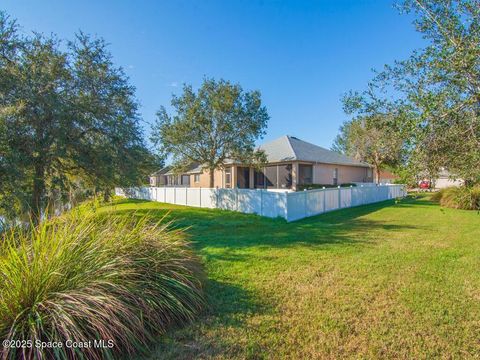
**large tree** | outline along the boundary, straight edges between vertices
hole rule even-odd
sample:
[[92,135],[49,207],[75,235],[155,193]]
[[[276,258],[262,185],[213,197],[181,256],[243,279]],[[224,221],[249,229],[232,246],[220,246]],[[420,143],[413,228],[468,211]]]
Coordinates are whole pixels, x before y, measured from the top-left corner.
[[266,108],[262,104],[259,91],[244,92],[240,85],[223,80],[205,79],[199,90],[195,92],[191,86],[185,84],[182,96],[173,96],[171,105],[176,110],[173,116],[169,115],[165,108],[161,107],[157,114],[158,118],[153,130],[152,141],[159,147],[161,154],[172,157],[175,168],[180,170],[194,163],[197,163],[210,172],[210,187],[214,187],[214,171],[222,167],[227,159],[252,164],[263,161],[263,154],[255,150],[255,140],[264,135],[269,117]]
[[426,166],[434,167],[439,163],[449,169],[453,174],[466,180],[467,184],[480,183],[480,0],[408,0],[403,3],[402,9],[416,15],[415,26],[430,43],[427,47],[411,56],[408,60],[387,69],[386,77],[392,80],[395,87],[405,95],[406,103],[415,115],[411,135],[416,146],[412,159],[412,164],[424,162]]
[[446,167],[453,176],[465,179],[467,185],[480,183],[480,0],[405,0],[399,6],[402,11],[414,14],[414,24],[427,42],[426,48],[415,51],[409,59],[397,62],[377,74],[368,90],[361,94],[361,100],[358,110],[362,115],[373,116],[380,98],[392,109],[407,115],[397,118],[396,126],[404,138],[409,157],[405,163],[412,173],[423,174],[434,178],[441,167]]
[[31,37],[23,37],[18,34],[15,24],[4,13],[0,13],[0,129],[0,204],[5,211],[12,210],[11,204],[17,204],[16,213],[28,210],[36,220],[53,197],[64,196],[76,185],[88,186],[93,191],[109,192],[114,185],[126,185],[139,182],[145,175],[145,166],[152,158],[143,141],[140,129],[134,90],[122,70],[114,66],[103,40],[93,40],[81,32],[73,42],[64,43],[53,36],[49,37],[37,34]]
[[366,162],[374,166],[376,182],[380,182],[380,172],[388,166],[396,166],[401,162],[403,143],[402,139],[392,125],[388,115],[380,114],[373,116],[360,116],[344,123],[341,127],[332,147],[332,150],[340,152],[350,156],[360,161]]

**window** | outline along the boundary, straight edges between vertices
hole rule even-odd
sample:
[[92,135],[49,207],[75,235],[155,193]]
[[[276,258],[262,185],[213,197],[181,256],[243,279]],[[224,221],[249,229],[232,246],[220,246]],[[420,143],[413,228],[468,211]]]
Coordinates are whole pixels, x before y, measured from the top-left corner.
[[167,178],[167,185],[169,186],[173,186],[178,185],[180,181],[178,176],[176,175],[168,175]]
[[225,187],[227,188],[231,188],[231,173],[232,169],[233,168],[229,167],[225,169]]
[[265,188],[265,176],[262,170],[254,170],[254,184],[255,188]]
[[306,185],[314,183],[313,182],[313,167],[314,166],[310,165],[299,164],[298,184],[302,185]]
[[237,187],[240,188],[249,188],[250,186],[250,169],[247,167],[237,167]]
[[268,166],[266,167],[265,168],[265,177],[266,187],[269,188],[277,188],[277,166]]
[[372,170],[371,168],[367,168],[367,178],[372,178]]
[[200,181],[200,174],[194,174],[194,181],[195,183],[199,183]]
[[190,184],[190,175],[182,175],[181,178],[181,185],[189,186]]
[[335,168],[333,171],[333,185],[337,185],[338,183],[338,168]]
[[286,165],[279,165],[278,168],[278,187],[284,189],[286,189],[291,188],[292,184],[292,167],[291,163]]
[[150,177],[150,184],[151,186],[155,186],[155,177]]

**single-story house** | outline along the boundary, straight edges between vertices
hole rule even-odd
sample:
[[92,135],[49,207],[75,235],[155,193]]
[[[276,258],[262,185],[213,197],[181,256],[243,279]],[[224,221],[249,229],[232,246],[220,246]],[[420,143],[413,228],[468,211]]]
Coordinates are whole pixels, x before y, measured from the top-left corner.
[[[228,161],[224,165],[223,169],[216,170],[214,176],[214,186],[221,188],[255,188],[296,190],[298,185],[322,184],[337,185],[355,182],[373,182],[373,173],[372,166],[349,157],[326,149],[291,136],[284,136],[264,144],[258,148],[266,153],[267,164],[259,169]],[[150,182],[151,186],[174,186],[209,187],[209,174],[207,170],[203,170],[201,165],[195,164],[181,174],[175,174],[170,167],[164,168],[151,175]]]

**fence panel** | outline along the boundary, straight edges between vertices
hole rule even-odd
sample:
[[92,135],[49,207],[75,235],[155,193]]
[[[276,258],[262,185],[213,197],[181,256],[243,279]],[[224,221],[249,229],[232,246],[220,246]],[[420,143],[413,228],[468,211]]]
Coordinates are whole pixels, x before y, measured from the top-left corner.
[[201,188],[200,194],[201,200],[200,198],[201,203],[201,207],[210,208],[216,208],[217,206],[217,194],[215,189],[207,188]]
[[314,190],[312,191],[306,191],[304,196],[306,196],[306,216],[311,216],[325,212],[324,191],[325,190]]
[[176,188],[172,188],[166,187],[164,188],[165,196],[165,202],[168,203],[176,204]]
[[374,202],[375,202],[376,191],[376,187],[370,186],[368,186],[363,188],[364,194],[363,200],[364,200],[363,204],[368,204]]
[[363,204],[362,193],[362,192],[359,187],[352,187],[351,190],[351,205],[352,207],[361,205]]
[[244,213],[252,213],[261,214],[262,210],[262,190],[257,190],[241,189],[237,189],[237,211]]
[[231,189],[217,189],[216,191],[218,196],[217,203],[217,208],[235,211],[236,209],[236,191],[235,191]]
[[188,206],[201,207],[201,198],[200,193],[201,195],[201,189],[199,188],[185,188],[187,189],[186,196],[187,204]]
[[326,189],[322,191],[326,192],[325,193],[325,211],[329,211],[334,210],[339,208],[339,202],[338,189]]
[[185,187],[181,187],[183,188],[176,188],[176,195],[175,193],[176,199],[176,204],[181,205],[188,205],[187,202],[187,188]]
[[305,202],[306,204],[306,198],[308,191],[303,191],[301,192],[289,193],[287,197],[287,220],[290,221],[301,219],[307,216],[306,211]]
[[340,208],[345,208],[352,207],[352,191],[350,187],[348,188],[341,188],[337,191],[339,191],[340,203]]
[[165,193],[163,188],[157,187],[155,188],[156,192],[155,197],[155,201],[161,202],[165,202]]
[[262,210],[261,215],[268,217],[274,218],[279,216],[287,219],[287,192],[278,192],[262,191]]

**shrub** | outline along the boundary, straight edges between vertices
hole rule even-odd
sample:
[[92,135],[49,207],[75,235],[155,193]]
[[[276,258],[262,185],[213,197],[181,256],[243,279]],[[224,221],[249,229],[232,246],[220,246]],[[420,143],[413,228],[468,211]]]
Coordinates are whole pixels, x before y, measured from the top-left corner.
[[461,186],[459,187],[451,187],[443,189],[439,191],[432,196],[432,200],[437,201],[443,206],[453,208],[471,210],[480,210],[480,186],[472,187]]
[[41,349],[33,347],[25,349],[4,348],[2,359],[42,359],[55,358],[62,359],[81,358],[92,359],[115,358],[121,355],[130,355],[145,350],[156,335],[163,333],[169,326],[191,320],[201,308],[203,301],[201,287],[199,262],[190,249],[180,230],[171,230],[168,224],[151,224],[146,217],[136,220],[132,217],[107,216],[101,219],[90,214],[76,215],[70,214],[28,229],[17,227],[6,230],[0,240],[0,337],[4,339],[55,342],[99,340],[113,340],[114,348],[77,348]]
[[432,194],[431,199],[433,201],[440,202],[441,199],[444,193],[445,189],[440,189],[442,190],[437,191]]

